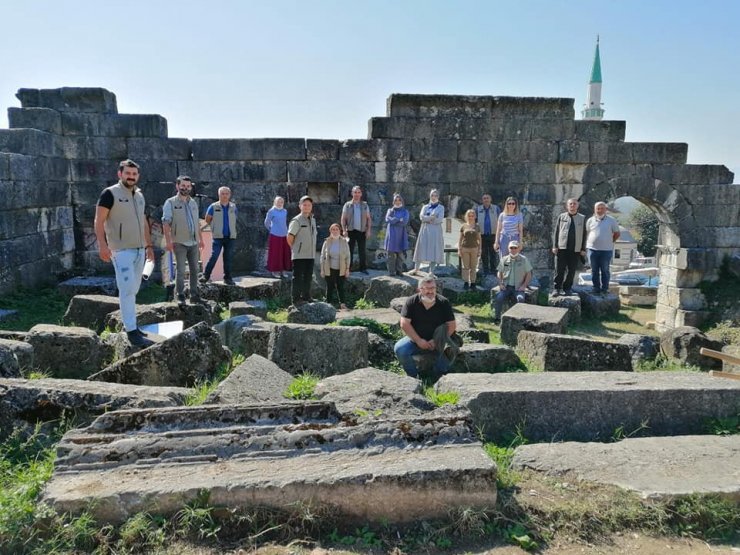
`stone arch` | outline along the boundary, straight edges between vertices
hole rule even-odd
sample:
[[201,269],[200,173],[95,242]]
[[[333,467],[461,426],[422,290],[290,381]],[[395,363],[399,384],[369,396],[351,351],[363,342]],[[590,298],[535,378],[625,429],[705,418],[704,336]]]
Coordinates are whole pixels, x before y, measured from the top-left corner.
[[686,287],[687,282],[696,285],[697,277],[690,274],[698,272],[701,280],[701,270],[692,270],[685,261],[686,250],[682,249],[683,239],[694,231],[694,220],[693,207],[679,187],[654,178],[650,175],[640,175],[629,174],[610,178],[601,182],[585,186],[579,200],[582,212],[588,216],[592,213],[593,204],[598,201],[610,202],[622,197],[629,196],[634,198],[650,209],[656,216],[660,223],[658,250],[656,258],[660,271],[660,281],[658,289],[658,303],[656,307],[656,329],[662,330],[674,327],[677,317],[681,320],[680,324],[697,325],[702,322],[706,300],[702,292],[697,287]]

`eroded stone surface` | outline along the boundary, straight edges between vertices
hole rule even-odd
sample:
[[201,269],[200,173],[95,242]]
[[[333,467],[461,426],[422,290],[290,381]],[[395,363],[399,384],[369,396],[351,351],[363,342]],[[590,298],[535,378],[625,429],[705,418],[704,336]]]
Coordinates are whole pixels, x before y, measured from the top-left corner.
[[412,277],[404,276],[386,276],[375,277],[371,280],[369,286],[364,295],[365,300],[373,302],[380,307],[389,307],[392,300],[398,297],[407,297],[413,295],[416,291],[418,287],[418,281]]
[[698,329],[690,326],[683,326],[664,332],[660,337],[660,351],[667,357],[676,359],[685,364],[709,368],[721,368],[722,361],[699,354],[702,347],[718,351],[722,350],[723,344],[708,337]]
[[325,378],[318,383],[314,394],[323,401],[333,402],[341,414],[362,417],[386,418],[401,415],[419,415],[434,409],[435,405],[424,397],[420,381],[410,377],[370,367],[356,370],[347,374]]
[[234,301],[229,303],[230,316],[233,317],[243,315],[251,315],[266,319],[268,310],[266,301],[262,300],[249,300],[247,301]]
[[17,379],[0,379],[0,436],[13,430],[13,421],[22,420],[32,424],[38,420],[43,421],[58,420],[65,412],[69,417],[74,416],[78,423],[83,424],[87,418],[118,409],[174,406],[183,404],[189,390],[181,388],[140,386],[66,379],[48,379],[35,380]]
[[337,311],[331,304],[318,301],[317,302],[307,303],[299,306],[291,305],[288,309],[287,321],[290,323],[305,324],[328,324],[335,321],[336,317]]
[[230,508],[261,507],[287,509],[294,503],[307,503],[333,509],[342,521],[371,521],[402,522],[445,515],[454,507],[492,508],[496,499],[496,468],[472,434],[470,421],[466,414],[432,418],[407,418],[378,421],[342,420],[331,403],[312,402],[276,405],[249,406],[219,405],[157,409],[117,411],[100,416],[88,428],[67,433],[59,444],[54,473],[43,494],[43,499],[59,511],[76,514],[87,509],[101,522],[121,522],[134,513],[173,514],[207,490],[210,503]]
[[581,303],[582,313],[586,316],[593,318],[602,318],[606,316],[618,314],[620,309],[620,298],[618,294],[610,292],[603,296],[594,294],[588,288],[574,288],[574,292],[580,297]]
[[[220,320],[217,304],[213,303],[201,303],[180,305],[172,301],[152,304],[136,306],[137,322],[139,326],[150,324],[177,321],[184,321],[183,328],[189,328],[200,322],[205,322],[212,325]],[[105,320],[106,327],[119,332],[123,327],[120,310],[108,314]]]
[[272,362],[259,355],[251,355],[230,373],[205,400],[205,404],[245,404],[276,403],[285,402],[284,394],[294,377],[281,369]]
[[253,325],[253,318],[247,315],[240,316],[234,316],[213,326],[221,338],[222,344],[228,348],[233,352],[244,352],[243,330]]
[[235,285],[228,285],[222,282],[209,282],[205,284],[200,284],[198,288],[199,294],[203,299],[208,299],[223,304],[228,304],[235,301],[247,301],[251,299],[260,299],[273,298],[280,295],[283,291],[290,287],[290,282],[274,278],[253,276],[234,277]]
[[19,341],[7,339],[0,339],[0,377],[13,378],[21,377],[21,369],[29,369],[33,368],[34,351],[32,345],[24,341]]
[[212,378],[219,366],[230,361],[230,352],[222,346],[220,337],[216,331],[202,322],[168,339],[139,351],[124,359],[116,362],[88,378],[92,380],[141,385],[190,387],[198,381]]
[[659,338],[652,336],[636,334],[623,334],[617,341],[628,346],[630,350],[634,371],[643,361],[650,361],[655,359],[660,351],[660,345]]
[[565,334],[568,318],[568,308],[547,307],[522,303],[517,303],[502,315],[501,322],[501,340],[508,345],[516,345],[519,332],[523,330],[528,330],[546,333],[552,333]]
[[530,331],[522,331],[518,334],[517,347],[533,365],[547,372],[611,371],[628,372],[632,370],[632,362],[629,346],[618,343],[598,341],[586,338],[557,334],[548,334]]
[[95,332],[90,329],[81,327],[61,326],[46,324],[39,324],[31,328],[26,337],[27,342],[32,345],[34,352],[34,366],[41,371],[51,373],[54,377],[67,378],[84,378],[100,370],[112,355],[111,349],[101,341]]
[[550,475],[575,474],[579,479],[614,485],[637,492],[644,498],[656,499],[694,494],[717,494],[735,501],[740,500],[740,435],[724,436],[701,435],[693,436],[630,438],[614,443],[579,443],[571,442],[522,445],[516,449],[512,464],[514,468],[535,470]]
[[574,294],[575,295],[566,295],[555,297],[551,295],[548,298],[548,306],[553,307],[566,308],[568,311],[568,324],[571,325],[580,322],[581,318],[581,301],[579,296]]
[[523,367],[522,363],[512,347],[501,345],[492,345],[480,343],[467,343],[462,346],[458,355],[451,369],[451,372],[478,372],[489,373],[514,371]]
[[106,295],[94,295],[77,295],[73,296],[63,317],[63,323],[67,325],[87,327],[99,333],[105,329],[105,325],[106,317],[111,313],[119,310],[119,301],[117,297]]
[[451,374],[443,377],[436,386],[439,391],[456,391],[461,395],[460,403],[471,410],[475,425],[483,430],[486,438],[493,441],[503,441],[515,435],[518,426],[529,441],[554,441],[575,440],[580,441],[609,440],[619,427],[627,434],[640,431],[642,435],[660,436],[704,433],[706,420],[735,416],[740,405],[740,380],[722,380],[697,372],[563,372],[557,373]]
[[57,289],[63,294],[70,297],[77,295],[100,295],[113,296],[117,295],[117,287],[115,277],[111,276],[78,276],[57,284]]

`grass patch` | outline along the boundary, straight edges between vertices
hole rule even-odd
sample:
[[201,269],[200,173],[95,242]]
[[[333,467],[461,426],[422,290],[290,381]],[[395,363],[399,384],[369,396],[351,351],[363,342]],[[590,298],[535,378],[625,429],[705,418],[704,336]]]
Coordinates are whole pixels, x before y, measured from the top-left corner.
[[650,330],[645,327],[646,322],[655,318],[655,309],[626,306],[623,306],[618,314],[612,314],[599,319],[595,318],[584,318],[578,323],[569,326],[567,333],[571,335],[582,336],[597,339],[614,340],[626,333],[659,336],[655,330]]
[[374,302],[366,300],[362,297],[359,297],[354,303],[353,308],[356,310],[368,310],[373,309],[378,307]]
[[47,288],[36,290],[22,288],[13,293],[0,297],[0,309],[17,310],[18,314],[12,319],[0,322],[0,329],[16,331],[27,331],[37,324],[60,324],[68,304],[68,299],[62,295],[54,288]]
[[437,392],[433,386],[426,386],[423,391],[424,396],[432,402],[435,406],[440,407],[446,405],[455,405],[459,403],[460,395],[458,392],[451,391],[447,392]]
[[314,400],[318,397],[315,396],[315,389],[320,379],[318,375],[312,372],[305,372],[296,376],[283,394],[285,398],[296,400]]
[[166,287],[159,283],[149,281],[145,286],[143,283],[136,297],[136,304],[153,304],[167,301],[167,292]]
[[479,307],[484,305],[488,305],[490,310],[490,291],[486,290],[476,290],[474,291],[465,291],[456,295],[455,300],[455,305],[462,305],[472,307]]
[[674,371],[683,372],[687,371],[698,372],[703,372],[703,370],[699,367],[691,365],[686,365],[675,359],[668,358],[661,354],[659,354],[654,360],[644,360],[639,362],[635,369],[638,372],[663,371]]
[[186,397],[185,402],[185,406],[194,406],[203,404],[206,399],[233,370],[245,360],[244,355],[237,353],[232,355],[231,361],[227,363],[222,363],[218,368],[213,378],[209,380],[201,381],[196,383]]
[[275,310],[268,310],[267,315],[267,320],[271,322],[278,323],[286,323],[287,321],[288,313],[288,309],[279,309]]

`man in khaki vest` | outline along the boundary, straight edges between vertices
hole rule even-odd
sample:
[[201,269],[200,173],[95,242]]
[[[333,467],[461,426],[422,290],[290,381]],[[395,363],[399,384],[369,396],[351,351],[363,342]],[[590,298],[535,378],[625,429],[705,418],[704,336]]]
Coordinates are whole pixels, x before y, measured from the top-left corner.
[[235,204],[230,201],[232,191],[227,187],[223,186],[218,189],[219,201],[210,205],[206,211],[205,220],[211,226],[212,236],[212,252],[209,260],[205,268],[201,282],[207,282],[223,248],[224,284],[235,285],[232,276],[232,262],[234,246],[234,242],[237,236],[237,209]]
[[576,198],[571,198],[566,201],[566,211],[560,214],[555,223],[552,238],[552,251],[556,258],[556,273],[554,284],[553,297],[572,294],[572,287],[578,262],[586,253],[586,217],[578,212],[579,202]]
[[178,304],[185,304],[184,283],[185,267],[186,261],[189,268],[190,301],[194,303],[199,301],[198,288],[199,251],[204,247],[200,231],[198,205],[192,197],[192,179],[187,176],[179,176],[176,181],[177,194],[165,201],[162,219],[167,251],[175,254],[176,264],[176,291]]
[[149,226],[145,214],[145,200],[137,184],[139,180],[139,166],[133,161],[128,159],[120,162],[118,170],[118,183],[103,190],[97,204],[94,225],[101,260],[113,263],[119,295],[119,302],[124,328],[131,343],[137,346],[147,346],[152,343],[137,326],[135,300],[140,286],[145,260],[155,261]]

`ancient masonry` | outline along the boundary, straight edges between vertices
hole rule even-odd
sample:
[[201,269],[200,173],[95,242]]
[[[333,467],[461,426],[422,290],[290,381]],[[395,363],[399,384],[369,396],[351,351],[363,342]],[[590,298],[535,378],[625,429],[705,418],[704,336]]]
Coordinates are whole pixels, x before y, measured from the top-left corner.
[[[173,193],[173,181],[178,174],[190,174],[198,184],[198,192],[215,200],[217,187],[228,183],[240,208],[237,269],[244,271],[262,266],[267,235],[261,222],[275,195],[283,195],[294,211],[297,199],[308,192],[316,201],[315,210],[324,235],[354,185],[364,186],[375,221],[381,221],[394,191],[400,191],[415,214],[433,186],[440,190],[449,215],[459,217],[485,192],[491,192],[498,204],[508,195],[519,197],[525,216],[525,248],[540,276],[551,271],[550,229],[566,198],[579,197],[586,211],[593,202],[631,195],[650,207],[661,220],[661,280],[656,317],[659,330],[701,322],[707,304],[697,285],[704,279],[713,279],[724,256],[740,252],[740,188],[724,165],[686,165],[686,143],[625,143],[625,121],[574,121],[574,99],[522,98],[482,96],[390,95],[386,116],[370,118],[368,139],[337,140],[295,139],[168,139],[166,120],[162,116],[118,114],[115,95],[101,88],[19,89],[20,108],[8,108],[10,129],[0,131],[0,293],[41,282],[78,267],[99,268],[93,229],[94,206],[101,188],[116,181],[116,161],[129,156],[142,164],[142,184],[153,221],[159,221],[163,201]],[[383,227],[377,225],[369,249],[379,248]]]

